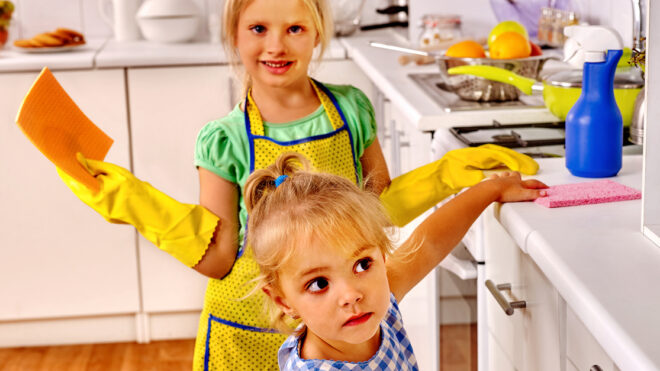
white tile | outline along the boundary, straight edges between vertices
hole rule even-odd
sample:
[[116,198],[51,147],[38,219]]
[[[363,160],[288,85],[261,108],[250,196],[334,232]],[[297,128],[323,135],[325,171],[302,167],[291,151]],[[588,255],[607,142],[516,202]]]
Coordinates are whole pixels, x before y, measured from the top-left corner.
[[[81,0],[81,8],[83,19],[83,31],[87,38],[109,38],[113,37],[113,31],[110,25],[105,21],[101,15],[100,4],[102,3],[98,0]],[[111,17],[112,13],[112,1],[108,0],[103,2],[103,8]],[[134,0],[139,2],[141,0]]]
[[29,38],[41,33],[51,31],[59,27],[63,27],[81,31],[83,30],[83,26],[81,10],[81,4],[79,0],[56,1],[48,0],[21,0],[17,5],[18,9],[20,5],[20,35],[24,38]]

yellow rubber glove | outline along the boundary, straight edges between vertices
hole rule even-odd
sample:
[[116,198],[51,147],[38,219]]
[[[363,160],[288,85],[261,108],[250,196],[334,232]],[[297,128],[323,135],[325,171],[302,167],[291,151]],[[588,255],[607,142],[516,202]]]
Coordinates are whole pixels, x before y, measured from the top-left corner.
[[119,166],[106,162],[86,159],[79,153],[78,160],[101,184],[100,192],[94,192],[58,168],[58,174],[75,195],[111,223],[131,224],[148,240],[189,267],[195,266],[205,254],[219,221],[218,217],[200,205],[184,204],[177,201],[137,178],[129,171]]
[[524,174],[533,175],[538,171],[538,164],[530,157],[510,149],[496,145],[487,144],[477,147],[470,147],[449,151],[440,159],[404,174],[392,180],[391,184],[381,193],[380,200],[395,225],[402,226],[408,223],[448,196],[457,193],[463,188],[472,186],[480,182],[484,177],[483,170],[506,166],[511,170],[518,171]]

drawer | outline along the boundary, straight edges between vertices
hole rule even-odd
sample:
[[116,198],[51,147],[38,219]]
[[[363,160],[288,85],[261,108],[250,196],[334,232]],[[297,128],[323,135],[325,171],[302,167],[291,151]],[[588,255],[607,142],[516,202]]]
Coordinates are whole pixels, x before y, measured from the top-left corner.
[[[560,306],[565,305],[554,287],[531,258],[520,249],[494,217],[497,207],[488,209],[484,215],[486,281],[490,280],[495,285],[507,284],[509,288],[498,290],[486,290],[486,309],[489,330],[505,354],[509,358],[516,369],[523,370],[554,371],[560,369],[561,362],[560,353]],[[496,299],[497,291],[508,302],[524,302],[526,307],[514,309],[511,315],[507,314]]]
[[[522,252],[499,223],[493,216],[493,207],[489,207],[482,215],[484,219],[485,269],[486,280],[490,280],[496,285],[509,284],[512,289],[500,291],[508,301],[522,300],[523,289],[522,282]],[[520,369],[524,363],[522,344],[524,340],[523,312],[517,308],[511,316],[505,313],[489,290],[485,289],[488,330],[499,345],[501,349],[514,366]]]
[[516,369],[513,365],[511,361],[507,356],[497,341],[489,330],[488,337],[488,370],[501,371],[515,371]]
[[619,370],[618,368],[597,341],[569,306],[566,317],[566,343],[567,365],[572,364],[579,370],[590,370],[595,364],[604,371]]

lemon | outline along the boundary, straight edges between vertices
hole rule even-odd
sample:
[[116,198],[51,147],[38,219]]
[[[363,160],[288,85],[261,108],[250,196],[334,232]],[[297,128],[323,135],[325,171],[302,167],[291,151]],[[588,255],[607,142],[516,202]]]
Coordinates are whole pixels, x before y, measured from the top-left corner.
[[491,30],[488,36],[487,42],[490,49],[493,41],[500,35],[506,32],[514,32],[518,33],[523,36],[526,40],[530,40],[529,39],[528,33],[524,25],[516,21],[511,20],[507,20],[499,23]]

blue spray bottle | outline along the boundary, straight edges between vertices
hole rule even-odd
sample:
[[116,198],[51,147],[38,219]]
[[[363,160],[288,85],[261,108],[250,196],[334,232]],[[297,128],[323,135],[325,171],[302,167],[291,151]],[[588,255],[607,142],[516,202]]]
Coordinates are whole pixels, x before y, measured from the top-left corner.
[[623,127],[621,114],[615,100],[613,86],[616,67],[623,50],[608,50],[607,55],[603,52],[586,52],[581,95],[567,115],[565,122],[565,128],[566,166],[573,175],[581,177],[595,178],[615,176],[621,168],[622,160]]

